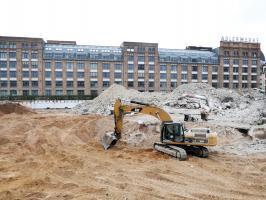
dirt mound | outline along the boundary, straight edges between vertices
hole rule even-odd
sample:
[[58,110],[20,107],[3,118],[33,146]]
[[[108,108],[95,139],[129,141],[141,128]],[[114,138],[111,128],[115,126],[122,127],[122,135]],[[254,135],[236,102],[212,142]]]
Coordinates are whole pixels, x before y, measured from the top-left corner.
[[26,107],[21,105],[18,103],[6,103],[4,104],[0,104],[0,116],[6,114],[16,113],[17,114],[22,114],[35,113],[34,111],[29,108]]

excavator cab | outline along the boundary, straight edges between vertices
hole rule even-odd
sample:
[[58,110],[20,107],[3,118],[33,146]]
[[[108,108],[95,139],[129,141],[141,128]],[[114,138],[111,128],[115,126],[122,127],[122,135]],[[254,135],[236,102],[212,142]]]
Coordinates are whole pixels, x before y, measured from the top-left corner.
[[168,123],[164,123],[162,124],[161,133],[161,142],[163,143],[168,141],[177,142],[183,142],[184,140],[184,129],[182,124],[180,123],[174,123],[170,122]]

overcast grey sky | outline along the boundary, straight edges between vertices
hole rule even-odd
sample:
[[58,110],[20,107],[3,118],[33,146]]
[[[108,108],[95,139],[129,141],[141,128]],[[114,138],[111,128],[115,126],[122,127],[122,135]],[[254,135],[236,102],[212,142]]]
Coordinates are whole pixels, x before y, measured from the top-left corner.
[[182,49],[189,45],[208,46],[217,47],[222,36],[232,36],[259,38],[264,54],[266,49],[266,1],[262,0],[0,0],[1,9],[0,16],[1,21],[0,30],[0,35],[18,36],[41,37],[45,39],[74,40],[79,44],[112,45],[118,46],[124,41],[155,42],[159,43],[159,48],[177,48]]

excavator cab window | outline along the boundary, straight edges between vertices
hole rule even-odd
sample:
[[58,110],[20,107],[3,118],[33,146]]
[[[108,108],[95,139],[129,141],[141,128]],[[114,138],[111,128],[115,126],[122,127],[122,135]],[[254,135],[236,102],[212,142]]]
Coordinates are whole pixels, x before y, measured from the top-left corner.
[[165,124],[163,128],[163,131],[164,139],[173,141],[178,142],[184,141],[183,140],[183,128],[180,124],[176,124],[172,123],[174,124]]

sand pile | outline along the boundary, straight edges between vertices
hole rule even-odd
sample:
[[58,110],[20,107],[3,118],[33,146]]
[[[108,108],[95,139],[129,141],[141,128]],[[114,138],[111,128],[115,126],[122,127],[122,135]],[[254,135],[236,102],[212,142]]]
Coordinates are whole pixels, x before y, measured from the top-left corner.
[[29,108],[23,106],[18,103],[3,103],[5,104],[0,104],[0,116],[6,114],[16,113],[17,114],[23,114],[34,113],[34,111]]

